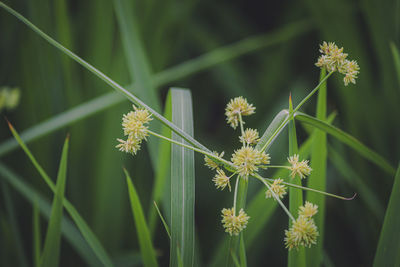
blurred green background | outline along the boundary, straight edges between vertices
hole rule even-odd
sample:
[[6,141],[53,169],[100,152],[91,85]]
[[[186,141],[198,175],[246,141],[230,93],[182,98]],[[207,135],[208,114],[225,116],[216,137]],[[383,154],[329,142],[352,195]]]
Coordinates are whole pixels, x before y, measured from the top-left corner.
[[[224,151],[229,155],[239,146],[237,135],[225,122],[224,109],[228,100],[241,94],[257,107],[256,114],[248,119],[246,125],[263,132],[278,111],[286,107],[290,91],[296,104],[317,84],[320,70],[314,65],[319,55],[318,46],[323,40],[335,42],[360,64],[361,71],[356,85],[344,87],[341,75],[333,75],[328,84],[328,112],[338,112],[334,124],[357,138],[383,156],[395,167],[398,163],[400,151],[400,88],[390,44],[400,47],[400,0],[371,0],[240,1],[152,0],[127,2],[128,9],[120,8],[118,1],[15,0],[6,2],[44,31],[122,85],[139,84],[133,91],[151,106],[161,111],[169,87],[189,88],[193,96],[195,138],[213,150]],[[116,138],[122,137],[121,116],[132,108],[126,99],[83,118],[79,115],[71,123],[30,143],[29,147],[52,178],[56,176],[63,141],[67,133],[71,133],[71,140],[66,197],[74,204],[119,266],[132,266],[138,261],[138,243],[130,209],[122,166],[126,167],[131,174],[146,212],[152,207],[151,193],[155,174],[146,147],[135,158],[115,150]],[[20,132],[70,109],[112,91],[110,87],[51,46],[5,11],[0,10],[0,86],[20,87],[21,93],[20,106],[2,113]],[[327,208],[324,264],[338,266],[370,266],[375,252],[385,210],[394,178],[329,137],[333,153],[328,156],[328,191],[347,196],[357,192],[359,197],[349,202],[328,198],[326,202]],[[32,206],[4,180],[0,178],[0,266],[29,266],[32,259]],[[203,267],[212,260],[219,240],[226,235],[220,223],[220,210],[231,205],[232,193],[217,191],[211,181],[213,174],[202,163],[203,158],[196,154],[196,212],[197,242]],[[279,208],[247,252],[248,266],[285,266],[287,258],[283,240],[288,218]],[[20,148],[0,153],[0,160],[51,201],[52,195]],[[158,221],[154,244],[163,266],[168,264],[169,240]],[[60,266],[83,266],[87,264],[63,238]],[[287,134],[283,133],[271,149],[272,163],[283,163],[287,156]],[[3,117],[0,121],[0,146],[12,137]],[[156,74],[186,62],[174,79],[171,73]],[[315,115],[315,97],[302,111]],[[298,127],[299,144],[307,138],[307,128]],[[251,183],[248,195],[249,202],[260,184]],[[190,72],[191,64],[195,64],[199,59],[209,63]],[[234,44],[227,53],[217,49]],[[42,233],[46,228],[46,220],[42,219]]]

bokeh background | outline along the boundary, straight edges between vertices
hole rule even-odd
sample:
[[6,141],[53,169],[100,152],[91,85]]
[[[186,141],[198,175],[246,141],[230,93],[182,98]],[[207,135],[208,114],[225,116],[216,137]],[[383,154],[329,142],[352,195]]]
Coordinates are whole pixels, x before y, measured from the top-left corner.
[[[257,107],[256,114],[247,120],[247,126],[264,131],[276,113],[287,107],[290,91],[296,104],[318,83],[319,69],[314,65],[319,55],[318,46],[323,40],[334,41],[359,63],[361,70],[357,84],[344,87],[341,75],[333,75],[328,84],[328,113],[338,112],[334,124],[357,138],[383,156],[395,167],[399,161],[400,107],[400,82],[397,77],[390,42],[400,48],[400,0],[358,0],[249,1],[169,0],[128,1],[134,29],[120,23],[118,9],[113,1],[14,0],[5,2],[24,15],[40,28],[120,84],[128,87],[144,78],[134,77],[133,72],[153,78],[155,74],[231,44],[239,45],[227,59],[171,81],[149,85],[157,88],[156,95],[149,104],[161,110],[169,87],[190,88],[193,98],[195,138],[208,147],[229,154],[239,146],[236,132],[225,123],[224,108],[229,99],[241,94]],[[63,140],[68,132],[71,140],[66,196],[77,208],[119,266],[140,266],[137,238],[131,214],[122,166],[130,171],[146,211],[152,207],[151,193],[155,176],[146,147],[135,158],[115,150],[116,138],[122,137],[121,116],[132,108],[128,101],[120,101],[88,116],[79,119],[28,144],[44,168],[52,177],[56,176]],[[15,110],[1,110],[0,129],[0,146],[12,138],[3,115],[21,132],[72,108],[112,91],[110,87],[51,46],[4,10],[0,10],[0,86],[20,87],[22,100]],[[328,157],[328,191],[348,196],[357,191],[358,197],[350,202],[327,198],[324,266],[369,266],[372,262],[394,178],[329,136],[332,152]],[[30,266],[32,261],[32,204],[0,177],[0,266]],[[220,221],[220,210],[232,202],[232,193],[217,191],[211,181],[213,174],[202,163],[202,156],[196,155],[196,216],[197,238],[202,266],[207,266],[214,254],[219,240],[225,236]],[[249,266],[285,266],[287,258],[283,242],[288,217],[278,208],[248,251]],[[48,199],[52,199],[51,193],[20,148],[0,153],[0,160]],[[83,266],[87,264],[63,238],[60,266]],[[168,265],[169,240],[159,223],[154,240],[162,265]],[[281,163],[288,157],[287,133],[283,132],[271,149],[272,162]],[[138,70],[130,64],[129,44],[142,44],[143,66]],[[121,33],[125,30],[138,32],[136,40],[124,40]],[[308,137],[308,130],[298,125],[298,136],[300,144]],[[315,115],[315,97],[302,110]],[[255,183],[250,186],[248,197],[249,201],[261,185]],[[45,233],[47,221],[43,216],[42,226]],[[139,87],[132,91],[145,96]],[[248,39],[248,43],[236,43]]]

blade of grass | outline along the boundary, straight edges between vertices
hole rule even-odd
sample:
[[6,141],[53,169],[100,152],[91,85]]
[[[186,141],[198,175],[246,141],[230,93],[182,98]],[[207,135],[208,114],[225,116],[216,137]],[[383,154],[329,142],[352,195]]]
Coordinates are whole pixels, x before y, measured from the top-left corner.
[[244,239],[242,234],[240,237],[239,249],[239,253],[240,265],[242,267],[247,267],[247,264],[246,251]]
[[[326,173],[327,151],[327,140],[326,133],[315,128],[313,135],[312,143],[311,162],[312,174],[307,178],[308,187],[326,192]],[[322,260],[324,236],[325,203],[325,196],[318,194],[314,194],[307,192],[306,198],[310,202],[318,206],[318,212],[314,217],[315,223],[318,229],[319,235],[319,239],[316,245],[306,250],[307,266],[314,267],[312,266],[319,267]],[[326,121],[327,97],[327,83],[324,83],[321,87],[318,93],[316,116],[316,118],[322,121]],[[320,76],[320,82],[326,75],[326,70],[322,68]]]
[[59,169],[57,177],[56,190],[54,196],[51,213],[48,225],[43,251],[43,253],[41,257],[40,266],[45,267],[59,266],[59,258],[61,243],[61,224],[63,213],[63,205],[65,190],[67,167],[67,163],[69,140],[68,136],[65,141],[60,162]]
[[158,215],[162,222],[165,230],[170,239],[171,239],[171,235],[170,232],[169,227],[161,213],[161,212],[158,207],[155,201],[154,202],[154,206],[156,210]]
[[[194,226],[195,181],[194,166],[194,152],[186,148],[173,144],[171,148],[171,235],[170,258],[170,266],[177,266],[179,261],[177,257],[178,252],[182,259],[183,266],[193,266],[194,262],[194,236],[195,238]],[[193,136],[193,120],[192,101],[190,91],[182,89],[171,88],[172,113],[172,121],[185,132]],[[176,134],[172,132],[172,139],[179,142],[184,142],[184,140]]]
[[[303,192],[294,188],[290,187],[289,190],[289,210],[292,215],[296,216],[298,212],[299,207],[303,205],[303,195],[302,197]],[[306,266],[306,259],[305,250],[303,246],[298,250],[289,250],[288,255],[288,266],[293,267]],[[288,131],[289,135],[289,155],[292,156],[295,154],[298,154],[298,147],[294,117],[291,117],[289,123],[289,127]],[[295,177],[291,183],[302,186],[300,177]],[[289,100],[289,110],[290,114],[293,114],[293,110],[292,99],[290,95]],[[293,223],[289,217],[289,229]]]
[[[0,6],[13,15],[22,22],[58,49],[86,68],[120,93],[124,94],[129,99],[136,104],[149,110],[159,120],[181,136],[186,140],[193,145],[206,150],[202,145],[182,132],[167,120],[146,105],[141,101],[101,72],[69,50],[64,47],[42,31],[20,14],[0,1]],[[178,68],[178,70],[168,74],[164,74],[164,77],[170,77],[169,79],[161,78],[161,74],[155,77],[155,85],[162,83],[166,83],[172,80],[180,78],[178,74],[182,72]],[[197,66],[198,67],[191,71],[200,71],[201,69],[202,62],[212,61],[207,65],[211,66],[222,61],[217,61],[209,60],[215,57],[215,54],[214,57],[206,57],[203,59],[198,61]],[[229,53],[233,49],[229,46],[219,51],[220,54]],[[247,46],[247,40],[246,42],[237,44],[236,49],[240,50],[239,48]],[[255,49],[263,47],[260,43],[248,52],[252,51]],[[92,114],[100,110],[94,110],[89,113]],[[106,108],[109,106],[101,106],[101,110]],[[13,144],[11,149],[16,149],[15,144]],[[290,26],[295,27],[296,23],[295,23]],[[304,30],[309,30],[307,26]],[[297,32],[292,30],[293,34]],[[240,52],[235,54],[239,56]],[[236,55],[232,52],[232,56]],[[0,145],[0,153],[2,147]],[[258,44],[258,41],[253,43]],[[104,96],[106,101],[108,99]],[[185,67],[180,69],[186,69]],[[109,97],[112,97],[110,93]],[[248,42],[252,43],[250,40]]]
[[[78,227],[85,239],[89,244],[95,253],[101,261],[105,266],[113,266],[112,262],[110,258],[100,242],[72,204],[64,198],[63,204],[65,208],[68,212]],[[56,190],[56,186],[55,185],[47,174],[37,161],[33,155],[27,147],[23,142],[18,134],[11,124],[9,124],[10,129],[13,135],[29,158],[43,179],[49,187],[55,194]]]
[[15,241],[15,245],[14,249],[16,249],[16,254],[18,258],[17,261],[19,265],[24,267],[28,266],[28,262],[27,257],[24,251],[24,248],[20,229],[19,229],[17,221],[17,217],[15,213],[15,206],[13,205],[13,201],[11,197],[7,186],[3,180],[2,184],[2,191],[4,198],[4,202],[10,224],[11,230],[11,232],[13,236]]
[[139,197],[128,173],[126,169],[123,170],[126,176],[126,180],[128,188],[133,217],[135,222],[137,234],[139,239],[139,244],[143,262],[144,266],[149,267],[158,266],[157,260],[156,258],[154,249],[151,241],[151,237],[149,231],[144,215],[141,203]]
[[390,46],[394,63],[396,71],[396,75],[398,80],[398,85],[400,88],[400,56],[399,51],[395,44],[392,42],[390,42]]
[[40,266],[41,244],[41,240],[40,219],[40,210],[37,202],[36,200],[33,204],[32,226],[33,239],[32,243],[33,251],[33,266],[38,267]]
[[295,116],[297,120],[311,125],[335,137],[340,141],[349,146],[359,153],[359,154],[365,158],[378,166],[389,174],[394,175],[395,169],[380,155],[363,144],[354,137],[337,128],[322,121],[316,118],[300,112],[296,112]]
[[[51,207],[50,202],[48,201],[38,192],[30,185],[25,182],[23,178],[20,177],[15,173],[0,162],[0,177],[5,180],[18,192],[32,204],[36,203],[40,211],[47,219],[50,217]],[[62,231],[65,238],[71,245],[76,251],[85,261],[89,266],[99,266],[101,263],[93,252],[92,248],[88,244],[79,232],[73,223],[64,215],[62,222]]]
[[395,176],[392,191],[388,205],[386,211],[385,217],[380,236],[377,249],[374,260],[373,266],[400,266],[400,256],[399,252],[400,248],[400,233],[399,229],[400,221],[399,211],[400,207],[400,165],[399,165]]

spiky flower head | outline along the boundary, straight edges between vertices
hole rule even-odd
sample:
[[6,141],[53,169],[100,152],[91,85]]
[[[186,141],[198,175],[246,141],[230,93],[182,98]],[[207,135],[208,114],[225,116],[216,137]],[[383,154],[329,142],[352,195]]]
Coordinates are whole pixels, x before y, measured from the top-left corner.
[[116,147],[120,151],[136,155],[137,151],[139,151],[141,142],[137,139],[136,139],[131,136],[126,139],[128,140],[123,140],[118,138],[117,141],[120,142]]
[[238,172],[241,177],[247,177],[253,174],[258,171],[258,168],[267,168],[266,165],[270,163],[270,159],[269,155],[262,151],[259,151],[249,146],[245,146],[235,151],[231,159],[232,163],[237,167]]
[[286,187],[282,184],[283,180],[279,178],[277,180],[276,178],[270,187],[266,192],[266,198],[273,198],[273,193],[280,198],[283,198],[286,193]]
[[135,106],[133,106],[134,109],[135,110],[123,115],[122,122],[122,126],[124,131],[124,135],[128,136],[127,140],[117,139],[118,142],[120,142],[116,147],[121,151],[129,153],[135,155],[140,148],[142,140],[145,140],[148,135],[148,123],[152,120],[151,115],[146,109],[140,109]]
[[289,230],[285,230],[285,236],[284,240],[286,248],[290,250],[294,248],[298,249],[300,246],[311,247],[312,244],[316,244],[316,241],[319,234],[317,228],[313,219],[309,217],[299,216],[297,220],[293,221],[292,225]]
[[241,142],[245,145],[252,145],[256,144],[260,140],[259,138],[259,134],[257,130],[248,128],[248,129],[245,130],[242,136],[240,136],[240,142]]
[[288,160],[288,161],[291,165],[289,168],[291,171],[290,177],[294,178],[296,174],[302,179],[311,174],[312,168],[309,167],[308,162],[310,161],[306,160],[299,161],[299,155],[295,154],[295,155],[289,157]]
[[224,190],[227,185],[229,189],[231,192],[230,179],[225,173],[223,170],[218,168],[217,171],[217,173],[212,180],[217,188],[217,189],[221,188],[221,190]]
[[226,114],[228,124],[230,124],[235,130],[238,125],[239,123],[239,114],[242,116],[247,116],[255,113],[255,107],[251,104],[248,103],[246,99],[241,96],[233,99],[228,103],[226,108],[225,111],[225,116]]
[[238,215],[236,217],[235,214],[234,208],[228,209],[223,208],[222,213],[222,219],[223,227],[225,228],[225,232],[229,233],[231,236],[234,235],[238,235],[242,230],[246,228],[248,221],[250,217],[245,213],[243,209],[240,210]]
[[[218,168],[219,166],[220,165],[213,160],[207,156],[204,156],[205,165],[211,169],[213,170]],[[221,152],[219,155],[217,151],[213,151],[212,154],[221,158],[224,156],[224,152]]]
[[299,216],[302,216],[310,218],[311,217],[315,215],[318,211],[318,206],[310,202],[306,201],[304,205],[299,207]]
[[321,68],[325,68],[329,72],[338,71],[346,76],[343,79],[345,86],[347,86],[350,82],[356,84],[355,78],[356,79],[359,72],[359,67],[356,61],[353,60],[351,61],[347,59],[348,54],[343,53],[343,47],[339,48],[335,43],[331,42],[328,43],[324,41],[320,46],[320,51],[322,54],[318,59],[316,66]]

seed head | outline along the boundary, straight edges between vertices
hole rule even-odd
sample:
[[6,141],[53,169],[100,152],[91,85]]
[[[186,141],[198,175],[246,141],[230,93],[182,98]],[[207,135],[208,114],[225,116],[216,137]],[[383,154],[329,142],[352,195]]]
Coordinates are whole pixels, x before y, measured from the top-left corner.
[[306,201],[304,205],[299,207],[299,216],[303,216],[309,218],[310,218],[315,215],[318,211],[318,206],[310,202]]
[[255,107],[253,107],[253,105],[248,103],[246,99],[240,96],[233,99],[228,103],[226,108],[225,111],[225,116],[226,114],[228,124],[230,124],[235,130],[239,123],[239,114],[241,114],[241,116],[247,116],[255,113]]
[[[218,168],[219,166],[220,165],[213,160],[207,156],[204,156],[205,165],[211,169],[213,170]],[[211,153],[221,158],[224,156],[224,152],[221,152],[219,155],[217,151],[214,151]]]
[[299,216],[293,223],[290,229],[285,231],[285,236],[284,240],[286,248],[290,250],[293,248],[299,249],[299,246],[311,247],[312,244],[316,244],[317,237],[319,234],[317,228],[313,219],[308,217],[303,216]]
[[283,180],[279,178],[277,180],[276,178],[270,187],[271,188],[266,191],[266,198],[273,198],[273,196],[272,192],[280,198],[283,198],[286,193],[286,187],[282,184]]
[[222,219],[223,227],[225,228],[225,232],[229,233],[231,236],[234,235],[238,235],[242,230],[246,228],[246,226],[250,217],[245,213],[243,209],[240,210],[238,216],[235,216],[235,213],[234,208],[228,209],[223,208],[222,213]]
[[248,129],[245,130],[242,136],[240,136],[240,142],[241,142],[245,145],[252,145],[256,144],[259,140],[259,134],[257,130],[248,128],[250,129]]
[[120,143],[116,147],[121,151],[129,153],[135,155],[139,149],[143,139],[144,141],[148,135],[148,128],[147,124],[152,120],[151,115],[147,110],[143,109],[139,109],[134,106],[133,107],[135,110],[123,115],[122,124],[125,136],[128,136],[127,140],[117,139]]
[[266,165],[270,163],[270,159],[269,155],[264,152],[259,151],[249,146],[245,146],[235,151],[233,155],[231,160],[233,164],[237,167],[239,175],[242,177],[247,177],[255,173],[260,168],[266,168]]
[[227,185],[229,189],[229,191],[231,191],[230,180],[230,178],[226,176],[225,172],[221,169],[217,169],[217,173],[212,180],[217,188],[217,189],[221,188],[221,190],[224,190]]
[[343,48],[339,48],[335,43],[331,42],[328,43],[324,41],[322,45],[320,45],[320,51],[322,54],[318,59],[316,66],[323,68],[330,72],[334,71],[338,71],[346,76],[343,79],[345,86],[347,86],[350,82],[355,84],[357,76],[359,72],[359,67],[356,61],[353,60],[351,61],[347,59],[348,54],[343,53]]
[[302,179],[309,175],[311,175],[310,174],[312,170],[309,166],[308,164],[308,160],[299,161],[299,155],[296,154],[288,158],[288,161],[292,166],[288,168],[291,170],[291,177],[294,178],[296,174]]

